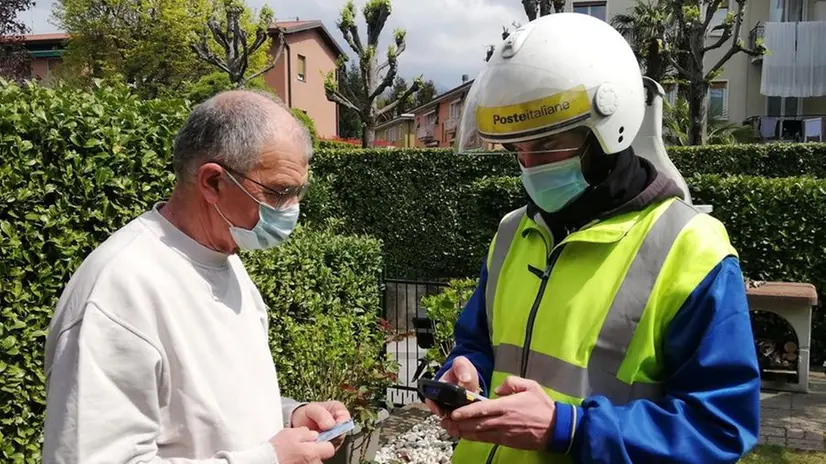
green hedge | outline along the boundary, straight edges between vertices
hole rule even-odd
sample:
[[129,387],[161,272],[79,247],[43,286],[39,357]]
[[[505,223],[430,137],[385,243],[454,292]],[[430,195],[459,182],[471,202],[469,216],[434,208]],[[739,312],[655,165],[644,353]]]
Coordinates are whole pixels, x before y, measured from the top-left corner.
[[465,276],[470,268],[478,271],[480,262],[471,265],[470,248],[476,245],[470,238],[475,231],[462,229],[458,220],[466,192],[472,180],[511,173],[517,168],[513,158],[492,156],[455,156],[444,150],[378,150],[344,150],[322,151],[313,162],[314,181],[321,197],[309,196],[306,207],[308,220],[317,221],[334,214],[343,221],[342,230],[352,233],[373,235],[383,241],[388,275],[394,277],[425,278]]
[[772,177],[810,176],[826,179],[826,143],[808,143],[804,144],[782,143],[772,143],[770,144],[750,144],[692,147],[669,147],[669,156],[684,175],[702,174],[745,175]]
[[[125,88],[100,85],[92,94],[66,88],[48,89],[36,86],[19,87],[0,82],[0,259],[0,314],[0,462],[38,462],[45,405],[43,362],[45,337],[54,307],[68,279],[84,258],[109,234],[169,195],[173,180],[170,155],[175,132],[187,115],[188,105],[181,101],[139,101]],[[330,230],[309,231],[299,228],[291,241],[274,251],[243,256],[272,311],[271,338],[284,393],[311,400],[331,396],[347,402],[364,421],[380,403],[391,377],[388,362],[378,356],[385,343],[379,316],[380,243],[365,237],[340,237]],[[364,385],[368,391],[353,390],[353,385]]]
[[173,178],[168,160],[159,155],[169,153],[174,133],[185,117],[186,105],[180,102],[139,101],[123,88],[100,87],[92,94],[61,88],[53,90],[35,86],[21,88],[0,83],[0,189],[0,275],[4,276],[0,290],[0,386],[0,433],[2,437],[0,462],[16,462],[39,455],[40,430],[45,401],[43,364],[45,335],[56,301],[69,277],[87,254],[111,232],[145,210],[168,193]]

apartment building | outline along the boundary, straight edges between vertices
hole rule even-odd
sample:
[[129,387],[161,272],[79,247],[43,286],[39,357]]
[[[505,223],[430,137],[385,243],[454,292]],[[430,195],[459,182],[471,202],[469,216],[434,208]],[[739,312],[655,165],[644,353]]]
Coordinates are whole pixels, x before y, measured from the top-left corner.
[[274,68],[264,76],[267,83],[289,107],[303,110],[314,120],[319,138],[331,138],[338,135],[338,123],[339,113],[337,104],[327,100],[323,82],[328,72],[336,70],[336,60],[345,53],[320,20],[276,22],[276,25],[284,30],[287,43],[283,54],[276,63]]
[[[740,52],[727,61],[720,76],[712,82],[708,97],[709,112],[736,124],[750,124],[763,140],[826,141],[826,0],[748,0],[740,37],[750,47],[760,38],[771,51],[766,57],[751,57]],[[448,147],[452,145],[465,96],[472,82],[464,75],[462,84],[450,90],[428,104],[413,110],[417,132],[416,141],[419,147]],[[584,1],[568,0],[566,11],[587,14],[609,22],[614,15],[627,13],[634,5],[634,0],[610,0]],[[730,41],[722,47],[706,53],[706,69],[710,69],[729,49]],[[723,1],[724,5],[715,15],[712,25],[721,23],[730,9],[736,12],[736,0]],[[719,32],[713,32],[708,39],[709,45],[720,38]],[[672,89],[666,97],[673,102],[676,96]]]
[[403,148],[409,148],[416,147],[416,139],[415,114],[405,113],[399,117],[390,121],[381,124],[376,127],[376,140],[381,140],[386,142],[388,146]]
[[[321,21],[314,20],[277,22],[270,30],[271,35],[275,32],[275,26],[282,28],[285,32],[286,44],[284,52],[276,63],[274,68],[264,75],[265,81],[282,100],[292,108],[302,109],[314,120],[319,137],[330,138],[338,136],[338,105],[327,100],[324,88],[324,81],[327,73],[336,69],[336,60],[345,53]],[[32,57],[31,66],[31,78],[39,80],[48,78],[50,74],[61,62],[69,37],[67,33],[53,33],[51,34],[32,34],[24,37],[24,42]]]

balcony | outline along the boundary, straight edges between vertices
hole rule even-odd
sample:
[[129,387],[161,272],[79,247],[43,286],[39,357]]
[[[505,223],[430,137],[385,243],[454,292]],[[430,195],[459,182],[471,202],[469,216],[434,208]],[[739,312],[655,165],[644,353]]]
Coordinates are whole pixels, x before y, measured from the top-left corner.
[[423,142],[427,142],[435,140],[435,124],[426,124],[428,125],[423,125],[417,129],[417,138]]
[[[758,41],[763,41],[764,37],[764,24],[762,21],[757,23],[754,28],[750,31],[749,38],[749,48],[753,50],[756,48]],[[763,59],[763,55],[751,57],[751,62],[754,63],[761,62]]]
[[458,123],[458,118],[453,117],[448,119],[444,122],[444,126],[446,133],[455,133]]

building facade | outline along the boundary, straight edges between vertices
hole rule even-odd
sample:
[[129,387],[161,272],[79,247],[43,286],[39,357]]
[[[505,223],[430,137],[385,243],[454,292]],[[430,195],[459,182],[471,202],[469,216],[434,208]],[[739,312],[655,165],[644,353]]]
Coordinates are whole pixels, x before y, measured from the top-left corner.
[[[344,52],[327,30],[321,21],[285,21],[274,24],[284,30],[286,42],[283,52],[273,68],[264,75],[264,80],[282,100],[292,108],[298,108],[305,111],[314,121],[318,137],[331,138],[338,136],[338,105],[327,100],[324,85],[325,76],[331,71],[336,71],[336,62]],[[35,34],[25,36],[25,46],[32,56],[31,67],[31,78],[40,80],[47,79],[53,70],[60,64],[69,36],[63,32],[51,34]],[[272,35],[275,31],[274,27],[269,30]]]
[[417,146],[416,139],[416,129],[415,124],[416,118],[414,114],[406,113],[395,119],[379,125],[376,128],[376,140],[385,141],[384,145],[401,148],[412,148]]
[[[709,112],[733,123],[751,125],[761,140],[812,141],[826,140],[826,0],[748,0],[740,34],[744,44],[753,47],[761,38],[769,50],[768,56],[755,58],[739,52],[727,61],[720,76],[712,82],[708,97]],[[422,147],[452,147],[458,121],[471,81],[464,76],[462,83],[426,105],[414,109],[417,133],[416,144]],[[587,14],[609,22],[617,14],[627,14],[634,5],[634,0],[615,0],[581,1],[568,0],[565,11]],[[705,69],[709,70],[726,54],[732,44],[730,39],[721,47],[705,54]],[[736,0],[724,0],[722,6],[714,16],[711,27],[722,22],[729,11],[736,12]],[[719,40],[719,32],[710,32],[708,45]],[[677,94],[672,90],[665,97],[673,103]]]
[[328,73],[336,70],[336,62],[344,53],[321,21],[289,21],[275,23],[285,31],[286,44],[283,53],[276,63],[274,68],[265,75],[265,81],[290,107],[303,110],[313,119],[319,138],[331,138],[338,135],[338,105],[327,100],[324,85],[325,78]]

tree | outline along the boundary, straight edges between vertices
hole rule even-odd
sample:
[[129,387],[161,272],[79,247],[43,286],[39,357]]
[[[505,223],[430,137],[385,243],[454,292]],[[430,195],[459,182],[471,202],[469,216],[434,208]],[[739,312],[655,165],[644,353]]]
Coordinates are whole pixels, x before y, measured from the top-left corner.
[[[348,0],[341,12],[337,25],[345,40],[358,57],[360,70],[363,81],[360,88],[343,89],[347,81],[339,82],[335,72],[329,73],[325,80],[326,95],[329,100],[360,113],[362,125],[362,147],[373,147],[375,139],[375,127],[380,117],[391,112],[409,96],[416,92],[421,84],[421,77],[416,78],[411,86],[396,100],[378,109],[377,99],[394,83],[398,70],[398,58],[403,52],[406,46],[404,30],[397,29],[394,33],[394,44],[388,48],[386,61],[378,63],[377,54],[379,38],[391,13],[391,0],[368,0],[362,11],[367,25],[367,43],[362,42],[355,20],[356,16],[356,8],[353,0]],[[346,96],[360,94],[364,97],[356,103]],[[346,55],[339,63],[339,69],[347,60]]]
[[[348,66],[341,66],[340,73],[338,79],[339,84],[338,88],[349,101],[354,103],[359,108],[364,106],[363,95],[361,92],[364,87],[364,81],[362,77],[361,71],[356,63],[352,63]],[[361,115],[359,111],[347,106],[339,105],[339,133],[340,137],[353,139],[362,137],[362,124]]]
[[[554,13],[558,13],[563,11],[566,4],[566,0],[521,0],[526,15],[529,21]],[[485,62],[488,62],[492,56],[495,50],[495,45],[487,45],[486,50]],[[510,34],[510,30],[503,25],[502,40],[505,40]],[[511,24],[516,28],[520,27],[520,23],[514,22]]]
[[35,3],[31,0],[1,0],[0,5],[0,77],[18,81],[22,81],[30,76],[30,55],[23,45],[22,36],[28,32],[28,27],[16,18],[18,13],[30,9]]
[[212,10],[211,0],[145,0],[138,2],[130,0],[57,0],[52,13],[57,25],[70,34],[70,38],[63,62],[62,77],[87,84],[94,78],[115,78],[134,85],[139,94],[150,98],[165,93],[179,93],[191,82],[208,73],[208,67],[197,60],[188,47],[192,36],[207,20]]
[[532,21],[540,17],[552,14],[552,12],[558,13],[563,11],[566,3],[566,0],[521,0],[526,14],[529,20]]
[[[674,33],[667,31],[662,37],[669,60],[681,77],[687,81],[690,122],[688,140],[689,145],[701,145],[707,143],[708,103],[708,93],[710,82],[720,74],[725,63],[736,54],[741,52],[753,56],[763,55],[766,50],[761,41],[753,49],[747,48],[741,36],[746,0],[736,0],[736,13],[729,12],[721,24],[712,27],[711,23],[723,0],[671,0],[670,3],[675,22]],[[729,43],[728,49],[719,60],[706,72],[704,60],[707,52],[718,49]],[[708,43],[708,34],[712,31],[720,31],[719,38]],[[678,60],[680,50],[688,56],[685,60]],[[685,43],[688,48],[680,48]]]
[[402,76],[397,76],[394,81],[393,85],[390,89],[388,94],[382,98],[377,103],[378,108],[381,109],[391,102],[398,101],[396,108],[389,113],[384,114],[382,120],[388,121],[398,117],[416,106],[416,100],[414,95],[406,93],[409,87],[406,80]]
[[432,80],[428,80],[423,82],[416,93],[415,98],[415,107],[418,107],[428,103],[435,99],[438,93],[435,84]]
[[673,25],[673,18],[669,6],[647,0],[636,0],[634,6],[625,14],[615,15],[610,22],[612,26],[626,38],[640,63],[643,73],[657,82],[662,83],[665,77],[671,74],[672,69],[664,52],[662,39],[666,34],[667,29]]
[[[684,146],[689,145],[688,131],[690,127],[689,105],[686,99],[678,98],[674,105],[664,102],[663,127],[663,138],[666,145]],[[728,145],[740,143],[753,143],[755,138],[752,128],[747,125],[740,125],[732,123],[719,115],[709,114],[707,122],[708,143],[716,145]]]
[[[223,23],[214,17],[210,18],[205,29],[201,31],[198,41],[190,45],[200,60],[216,67],[227,75],[233,88],[243,88],[251,81],[272,69],[279,57],[283,54],[286,44],[283,28],[276,28],[275,38],[277,45],[275,51],[266,64],[250,75],[247,75],[252,57],[265,45],[269,44],[269,32],[273,17],[273,12],[267,5],[262,9],[252,35],[246,31],[254,29],[241,23],[246,9],[243,3],[236,0],[224,0],[222,9],[226,19]],[[211,32],[211,37],[222,51],[223,58],[213,51],[208,31]]]

